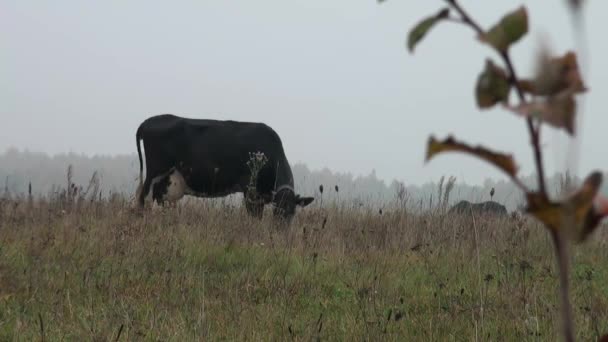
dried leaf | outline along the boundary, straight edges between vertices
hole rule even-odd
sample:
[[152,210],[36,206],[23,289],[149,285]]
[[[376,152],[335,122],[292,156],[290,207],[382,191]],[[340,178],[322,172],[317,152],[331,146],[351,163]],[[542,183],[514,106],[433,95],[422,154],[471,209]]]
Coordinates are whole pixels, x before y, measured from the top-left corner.
[[608,200],[598,195],[598,190],[602,181],[602,174],[599,172],[594,172],[588,176],[579,190],[561,202],[553,202],[538,193],[527,193],[527,200],[528,204],[526,211],[534,216],[546,225],[544,226],[556,231],[563,230],[569,238],[577,242],[582,242],[592,233],[602,219],[608,215]]
[[519,80],[518,81],[518,85],[519,87],[523,92],[532,93],[534,92],[534,82],[531,80],[521,79]]
[[578,242],[583,241],[597,226],[599,220],[596,221],[594,202],[602,182],[602,174],[599,172],[595,172],[587,177],[580,189],[565,201],[566,214],[573,213],[574,220],[566,221],[564,228],[573,239]]
[[430,17],[424,19],[420,22],[409,32],[407,44],[409,52],[413,53],[415,47],[423,38],[430,29],[440,20],[449,17],[449,8],[444,8],[436,14]]
[[499,51],[507,51],[510,45],[516,42],[528,32],[528,21],[527,12],[524,6],[523,6],[518,9],[506,15],[494,26],[488,31],[479,37],[480,40],[491,45]]
[[534,95],[547,96],[551,96],[570,89],[575,93],[581,93],[588,90],[585,86],[578,66],[576,54],[570,51],[560,57],[550,57],[546,49],[542,49],[538,58],[536,74],[535,79],[531,81],[522,81],[530,83],[528,89],[521,89]]
[[601,195],[597,195],[593,201],[593,205],[586,215],[584,224],[580,236],[580,240],[582,241],[586,238],[597,228],[599,224],[608,214],[608,198]]
[[566,90],[560,94],[546,99],[540,99],[529,102],[525,102],[515,106],[505,105],[506,108],[514,112],[523,116],[536,118],[556,128],[564,128],[570,135],[574,135],[575,130],[574,123],[575,125],[576,103],[572,91]]
[[558,203],[550,201],[547,197],[535,192],[530,192],[526,194],[527,202],[526,212],[537,218],[540,221],[549,229],[556,230],[561,226],[561,205]]
[[477,105],[481,108],[489,108],[500,102],[507,102],[511,87],[506,72],[501,68],[495,65],[492,61],[488,59],[484,70],[478,77],[476,88],[476,95]]
[[486,161],[502,170],[512,177],[515,177],[518,169],[512,156],[500,153],[493,152],[481,146],[471,147],[463,143],[458,142],[451,136],[443,141],[437,141],[432,135],[429,139],[427,147],[426,161],[428,161],[438,153],[447,152],[462,152],[470,154]]

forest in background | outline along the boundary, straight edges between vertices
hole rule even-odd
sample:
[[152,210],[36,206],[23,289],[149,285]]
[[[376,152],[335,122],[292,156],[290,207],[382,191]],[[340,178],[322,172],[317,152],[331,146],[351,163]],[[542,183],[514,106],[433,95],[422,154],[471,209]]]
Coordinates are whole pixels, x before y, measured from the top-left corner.
[[[3,196],[22,196],[27,194],[30,181],[32,185],[32,193],[35,197],[47,196],[67,186],[67,167],[72,165],[74,183],[86,188],[93,174],[97,172],[102,197],[106,198],[113,193],[129,196],[133,194],[138,184],[139,166],[136,154],[111,156],[107,155],[88,156],[83,154],[69,153],[52,155],[11,148],[0,154],[0,177]],[[436,206],[440,180],[419,185],[395,180],[388,182],[378,178],[374,170],[367,175],[361,176],[348,173],[333,172],[327,168],[312,170],[302,163],[294,163],[292,167],[297,193],[316,196],[318,205],[338,202],[361,206],[399,206],[411,208],[427,208]],[[511,211],[516,209],[523,204],[523,196],[509,180],[495,180],[487,178],[482,185],[469,185],[456,179],[449,197],[448,206],[463,199],[475,202],[490,200],[490,189],[495,188],[494,200],[504,205]],[[572,186],[579,181],[560,174],[556,174],[548,179],[549,190],[555,195],[570,182]],[[523,178],[524,182],[533,187],[535,178],[531,175]],[[451,174],[446,170],[444,189]],[[608,185],[604,185],[603,192],[608,192]],[[323,184],[323,194],[319,191]]]

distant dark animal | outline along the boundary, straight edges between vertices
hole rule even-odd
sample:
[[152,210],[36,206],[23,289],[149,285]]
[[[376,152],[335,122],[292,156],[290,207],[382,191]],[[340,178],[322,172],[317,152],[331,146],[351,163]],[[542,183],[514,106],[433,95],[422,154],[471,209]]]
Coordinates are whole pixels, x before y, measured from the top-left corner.
[[507,216],[508,212],[504,206],[498,203],[493,201],[489,201],[480,203],[472,203],[468,201],[464,200],[459,202],[451,208],[448,212],[450,214],[470,214],[471,212],[476,215],[486,215]]
[[[296,206],[306,206],[313,201],[313,197],[302,197],[295,193],[292,172],[284,152],[281,139],[273,129],[261,123],[192,119],[166,114],[150,117],[141,124],[136,133],[136,142],[140,165],[140,185],[137,196],[138,205],[143,206],[150,191],[152,200],[160,204],[166,201],[175,202],[186,194],[206,198],[220,197],[239,192],[244,193],[247,212],[255,216],[261,216],[265,204],[274,203],[274,214],[288,219],[294,215]],[[267,160],[250,187],[251,172],[249,163],[254,152],[259,158],[262,154]],[[143,164],[140,141],[143,141],[146,169],[146,176],[143,182]]]

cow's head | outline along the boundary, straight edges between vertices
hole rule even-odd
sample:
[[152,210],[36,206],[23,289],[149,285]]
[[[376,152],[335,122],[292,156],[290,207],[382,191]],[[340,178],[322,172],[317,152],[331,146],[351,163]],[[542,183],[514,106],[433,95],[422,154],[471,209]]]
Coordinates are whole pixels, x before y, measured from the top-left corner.
[[314,197],[302,197],[298,194],[296,194],[291,186],[284,185],[278,188],[274,193],[273,199],[274,207],[274,212],[275,216],[286,218],[291,218],[295,213],[297,206],[304,207],[308,205],[314,201]]

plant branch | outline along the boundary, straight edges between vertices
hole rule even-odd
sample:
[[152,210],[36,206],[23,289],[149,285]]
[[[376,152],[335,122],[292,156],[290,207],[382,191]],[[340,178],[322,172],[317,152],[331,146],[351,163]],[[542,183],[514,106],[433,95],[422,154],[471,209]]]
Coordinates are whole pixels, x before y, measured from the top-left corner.
[[572,323],[572,310],[569,295],[569,262],[568,257],[567,244],[560,232],[551,230],[551,235],[553,242],[556,255],[560,281],[560,293],[562,317],[563,321],[562,326],[565,341],[570,342],[574,342],[574,329]]
[[[538,175],[539,191],[542,196],[546,198],[547,196],[543,163],[542,160],[542,152],[540,146],[540,124],[535,128],[531,118],[527,118],[527,125],[531,140],[531,144],[533,148],[535,162]],[[525,95],[519,84],[516,72],[509,55],[508,51],[502,51],[500,54],[506,65],[510,76],[509,81],[516,91],[521,102],[525,102]],[[464,10],[456,0],[444,0],[461,16],[461,22],[469,26],[479,35],[483,35],[484,31],[478,23],[472,19],[470,15]]]
[[[542,196],[546,198],[547,196],[543,163],[542,160],[542,152],[540,148],[540,124],[535,128],[533,124],[532,118],[528,117],[526,121],[529,133],[531,138],[531,142],[533,149],[535,162],[538,174],[539,191]],[[507,51],[502,51],[501,55],[508,69],[510,77],[509,81],[515,88],[521,102],[525,102],[525,96],[519,84],[516,72],[512,63],[510,56]]]
[[456,0],[444,0],[453,8],[458,12],[462,19],[462,21],[466,23],[472,28],[480,35],[484,33],[484,31],[468,14],[457,2]]

